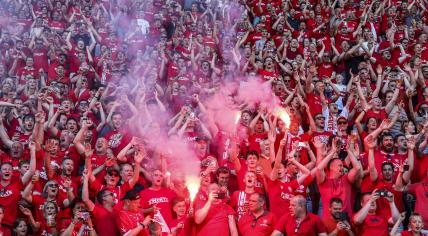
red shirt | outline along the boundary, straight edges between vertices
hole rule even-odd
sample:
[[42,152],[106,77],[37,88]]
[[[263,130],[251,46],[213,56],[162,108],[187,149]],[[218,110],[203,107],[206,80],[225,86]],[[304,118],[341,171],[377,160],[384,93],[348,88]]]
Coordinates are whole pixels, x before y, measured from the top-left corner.
[[[241,161],[241,169],[238,171],[237,176],[238,186],[240,190],[244,190],[245,189],[245,185],[244,181],[245,175],[248,170],[248,168],[245,162]],[[255,187],[255,191],[260,193],[264,193],[264,185],[263,176],[259,174],[256,174],[257,179],[256,180]]]
[[282,216],[278,223],[276,224],[275,229],[283,233],[288,236],[316,236],[321,233],[326,233],[326,230],[324,224],[318,216],[311,213],[307,213],[306,217],[298,224],[293,216],[289,214]]
[[416,197],[415,210],[415,212],[417,212],[421,215],[424,222],[425,228],[427,228],[428,226],[428,206],[427,208],[428,197],[427,192],[428,194],[428,177],[424,177],[426,178],[422,181],[418,183],[411,184],[408,188],[408,192]]
[[21,191],[24,187],[22,182],[21,179],[17,179],[16,181],[12,181],[9,185],[5,186],[0,186],[1,187],[0,194],[0,205],[4,206],[4,217],[2,221],[2,224],[10,226],[12,226],[14,222],[18,215],[17,206],[18,206],[18,202],[21,198]]
[[271,211],[278,219],[289,211],[289,206],[291,198],[297,195],[301,195],[306,196],[306,189],[308,185],[312,182],[312,178],[310,177],[305,179],[303,185],[299,185],[296,179],[290,180],[290,178],[287,182],[283,182],[278,179],[274,181],[268,181],[268,192],[269,202],[271,206],[281,206],[279,207],[271,207]]
[[161,188],[161,189],[157,191],[149,188],[144,190],[140,192],[141,200],[140,205],[144,208],[146,209],[151,207],[156,204],[157,207],[160,208],[160,213],[168,226],[171,226],[172,220],[172,201],[176,196],[175,192],[170,189],[166,188]]
[[372,235],[381,236],[388,236],[388,220],[386,216],[382,215],[367,215],[362,224],[358,226],[356,235],[361,236],[374,236]]
[[126,182],[122,185],[113,187],[111,187],[104,185],[100,184],[97,180],[90,185],[91,190],[94,190],[98,195],[98,192],[104,189],[108,189],[109,191],[113,193],[114,200],[115,204],[118,204],[120,199],[123,197],[130,188],[129,184],[130,183]]
[[[340,198],[343,202],[343,210],[349,214],[347,215],[352,215],[352,210],[353,204],[351,200],[352,190],[352,186],[350,182],[349,184],[348,178],[348,174],[346,174],[341,177],[337,179],[330,179],[326,177],[324,183],[318,184],[319,190],[321,197],[321,201],[324,207],[329,205],[331,198],[335,197]],[[326,209],[323,213],[323,217],[328,217],[329,211]]]
[[403,161],[403,159],[399,157],[400,156],[395,153],[387,153],[383,151],[375,151],[374,156],[375,163],[375,167],[378,173],[382,173],[382,164],[385,162],[389,162],[393,164],[394,168],[394,173],[396,173],[394,177],[398,174],[399,168]]
[[[143,222],[145,217],[144,217],[143,213],[139,210],[133,212],[123,209],[117,213],[116,218],[116,223],[120,231],[120,234],[123,235],[129,231],[137,227],[139,223],[139,222]],[[137,236],[148,236],[149,234],[147,230],[143,228]]]
[[115,222],[115,213],[113,212],[108,211],[107,209],[102,206],[98,204],[96,204],[92,212],[92,214],[94,222],[95,229],[97,233],[98,236],[110,236],[119,235],[119,230]]
[[[329,234],[335,230],[337,226],[338,221],[335,220],[330,216],[323,218],[323,222],[326,228],[327,234]],[[348,236],[348,232],[344,230],[339,230],[336,236]]]
[[118,130],[112,130],[105,135],[105,138],[108,142],[110,149],[111,147],[113,151],[116,156],[131,140],[131,135],[125,130],[120,131]]
[[321,97],[318,95],[313,91],[310,93],[308,93],[306,97],[307,99],[308,106],[310,107],[311,113],[313,115],[315,115],[319,113],[322,113],[322,106]]
[[276,219],[274,215],[272,213],[265,211],[262,215],[257,218],[251,213],[246,214],[242,216],[238,222],[238,227],[239,233],[240,235],[251,236],[270,236],[274,229],[275,223],[276,223]]
[[[216,204],[211,204],[207,215],[204,221],[196,226],[196,236],[225,236],[229,235],[229,228],[228,217],[235,214],[232,208],[228,205],[222,202]],[[195,199],[195,212],[200,209],[204,207],[206,201],[202,201],[199,199]]]
[[251,195],[251,193],[247,193],[244,191],[234,191],[232,195],[230,204],[235,210],[238,216],[238,220],[239,219],[245,214],[249,213],[249,206],[248,202]]

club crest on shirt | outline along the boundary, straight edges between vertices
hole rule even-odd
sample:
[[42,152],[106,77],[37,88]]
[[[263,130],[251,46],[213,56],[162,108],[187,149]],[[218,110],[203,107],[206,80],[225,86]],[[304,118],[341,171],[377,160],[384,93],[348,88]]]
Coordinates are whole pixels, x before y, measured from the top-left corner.
[[121,140],[123,136],[121,133],[117,133],[117,134],[112,135],[109,140],[109,146],[112,148],[117,148],[121,142]]

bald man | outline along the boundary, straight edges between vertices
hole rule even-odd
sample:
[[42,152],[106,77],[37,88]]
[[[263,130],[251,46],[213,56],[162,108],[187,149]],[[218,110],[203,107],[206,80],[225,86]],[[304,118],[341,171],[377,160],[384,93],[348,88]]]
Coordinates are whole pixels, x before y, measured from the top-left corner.
[[306,205],[306,200],[302,195],[297,195],[290,200],[289,213],[281,217],[279,221],[276,225],[274,230],[271,236],[295,235],[316,236],[327,236],[326,230],[324,224],[318,216],[311,213],[307,212]]

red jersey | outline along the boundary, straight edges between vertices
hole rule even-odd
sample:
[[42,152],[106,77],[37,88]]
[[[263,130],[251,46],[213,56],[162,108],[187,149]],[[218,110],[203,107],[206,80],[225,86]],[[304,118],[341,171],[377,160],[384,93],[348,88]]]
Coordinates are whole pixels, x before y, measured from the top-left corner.
[[249,204],[248,202],[250,197],[252,193],[247,193],[244,191],[235,191],[232,195],[230,204],[235,210],[238,216],[238,220],[245,214],[249,213]]
[[109,235],[115,236],[120,235],[119,230],[115,222],[115,213],[113,212],[108,211],[107,209],[102,206],[98,204],[96,204],[92,212],[91,212],[93,217],[95,229],[97,233],[97,235],[102,236],[111,236]]
[[[229,228],[228,217],[235,214],[232,207],[222,202],[218,204],[211,204],[207,215],[204,221],[200,224],[196,225],[196,236],[210,236],[229,235]],[[206,200],[202,201],[199,199],[195,199],[195,212],[200,209],[204,207]]]
[[13,227],[13,222],[14,222],[18,215],[17,206],[18,206],[18,202],[21,198],[21,191],[24,187],[22,182],[20,178],[15,181],[12,181],[9,185],[5,186],[1,186],[0,197],[0,205],[4,206],[4,217],[2,221],[2,224]]
[[270,236],[274,229],[274,228],[276,221],[275,215],[266,211],[262,215],[256,218],[253,214],[249,213],[242,216],[238,222],[238,230],[240,235],[251,236]]
[[[324,206],[329,206],[330,201],[332,197],[340,198],[343,202],[343,210],[349,214],[347,215],[352,215],[352,206],[353,208],[352,201],[352,184],[348,180],[348,173],[337,179],[330,179],[326,177],[324,183],[318,184],[319,190],[321,197],[321,201]],[[323,211],[323,217],[328,217],[329,211]]]
[[157,191],[149,188],[144,190],[140,192],[141,200],[140,202],[142,207],[146,209],[151,207],[155,204],[159,209],[160,207],[160,213],[168,226],[171,226],[172,220],[172,201],[176,196],[175,192],[170,189],[166,188],[161,188],[161,189]]
[[388,236],[388,219],[386,216],[382,215],[367,215],[362,224],[357,227],[357,234],[355,235],[362,236],[374,236],[372,235],[381,236]]
[[325,226],[321,220],[318,216],[308,212],[304,219],[299,223],[297,223],[294,217],[289,214],[283,215],[279,220],[274,229],[277,230],[288,236],[295,236],[299,235],[312,236],[317,236],[321,233],[326,233]]
[[428,208],[426,204],[428,201],[428,194],[427,196],[428,190],[428,177],[425,177],[424,180],[418,183],[411,184],[408,188],[408,192],[416,197],[415,210],[415,212],[417,212],[421,215],[424,222],[425,227],[427,227],[428,223]]
[[274,181],[268,180],[268,192],[269,202],[271,206],[282,206],[280,207],[271,207],[271,211],[278,219],[289,211],[289,206],[291,198],[297,195],[301,195],[306,197],[306,190],[309,185],[312,181],[313,177],[309,177],[305,179],[304,184],[299,185],[296,178],[292,180],[288,179],[285,183],[278,179]]
[[[117,213],[116,218],[116,223],[120,231],[120,234],[123,235],[130,231],[138,226],[139,223],[144,221],[144,217],[143,213],[139,210],[133,212],[123,209]],[[148,236],[149,234],[147,230],[143,228],[137,236]]]

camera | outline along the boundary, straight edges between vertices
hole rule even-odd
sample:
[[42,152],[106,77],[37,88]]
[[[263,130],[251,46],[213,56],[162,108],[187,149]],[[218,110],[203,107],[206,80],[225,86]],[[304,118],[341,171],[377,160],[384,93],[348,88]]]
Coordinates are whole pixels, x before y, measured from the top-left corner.
[[220,199],[225,199],[226,195],[226,193],[224,192],[218,192],[217,195],[217,197],[215,198]]
[[376,191],[376,195],[377,194],[381,197],[386,197],[388,193],[389,192],[385,189],[380,189]]

